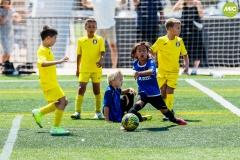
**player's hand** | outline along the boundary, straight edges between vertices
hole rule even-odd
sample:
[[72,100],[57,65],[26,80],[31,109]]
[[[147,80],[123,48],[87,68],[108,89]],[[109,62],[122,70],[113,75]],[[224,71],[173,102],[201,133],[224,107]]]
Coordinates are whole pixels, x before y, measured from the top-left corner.
[[140,74],[139,72],[134,72],[134,77],[135,81]]
[[129,93],[134,95],[135,96],[136,96],[136,92],[133,88],[129,88]]
[[183,70],[184,73],[188,73],[189,67],[188,65],[184,65]]
[[76,70],[76,77],[79,77],[80,73],[79,74],[79,70]]
[[64,57],[58,61],[59,63],[60,64],[64,62],[66,62],[70,59],[69,58],[65,56],[66,57]]
[[102,67],[103,60],[99,60],[96,64],[98,68]]

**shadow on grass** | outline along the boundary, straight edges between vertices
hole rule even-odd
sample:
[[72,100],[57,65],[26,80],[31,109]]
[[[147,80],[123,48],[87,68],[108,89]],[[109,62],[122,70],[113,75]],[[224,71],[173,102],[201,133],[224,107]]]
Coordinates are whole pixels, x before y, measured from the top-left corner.
[[145,130],[153,132],[166,131],[170,130],[168,129],[170,128],[178,126],[176,125],[169,125],[171,126],[162,127],[158,127],[144,128],[138,130]]
[[76,119],[72,118],[72,120],[81,120],[79,121],[84,120],[105,120],[105,118],[96,119],[94,118],[86,118]]
[[202,122],[202,120],[196,120],[184,119],[186,122]]
[[40,134],[48,134],[53,137],[57,137],[70,136],[76,136],[72,133],[71,133],[68,135],[50,135],[50,132],[48,131],[40,131],[35,133]]

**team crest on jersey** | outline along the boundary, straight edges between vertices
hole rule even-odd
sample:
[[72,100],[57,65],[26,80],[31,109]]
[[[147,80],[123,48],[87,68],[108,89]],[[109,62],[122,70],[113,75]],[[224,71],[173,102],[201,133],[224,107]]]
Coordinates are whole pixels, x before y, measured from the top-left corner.
[[93,44],[97,44],[97,40],[95,39],[91,42],[93,42]]
[[180,43],[178,42],[176,42],[176,46],[179,47],[180,45]]

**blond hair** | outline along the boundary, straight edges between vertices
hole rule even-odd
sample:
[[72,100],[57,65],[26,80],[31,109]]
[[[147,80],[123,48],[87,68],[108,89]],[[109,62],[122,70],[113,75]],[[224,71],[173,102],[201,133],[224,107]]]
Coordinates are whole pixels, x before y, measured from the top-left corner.
[[108,73],[107,78],[107,83],[110,85],[112,81],[116,79],[116,77],[120,76],[118,75],[123,75],[121,71],[122,70],[113,69],[115,70],[112,70]]
[[174,25],[175,24],[180,24],[181,26],[181,21],[175,18],[170,18],[166,20],[165,25],[166,29],[170,28],[171,26],[171,29]]

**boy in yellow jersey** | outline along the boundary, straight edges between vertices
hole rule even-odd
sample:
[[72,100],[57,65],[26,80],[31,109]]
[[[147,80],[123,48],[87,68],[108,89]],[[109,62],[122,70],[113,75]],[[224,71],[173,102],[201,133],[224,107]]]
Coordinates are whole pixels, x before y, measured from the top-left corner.
[[55,111],[54,116],[54,121],[53,126],[50,131],[50,134],[54,136],[63,135],[69,135],[69,131],[64,130],[60,127],[60,123],[61,123],[64,110],[68,103],[68,101],[64,93],[59,85],[57,80],[56,69],[56,65],[65,62],[67,62],[69,58],[68,57],[64,57],[61,59],[57,61],[54,60],[54,56],[50,48],[51,47],[55,44],[57,36],[58,33],[56,29],[55,29],[50,26],[44,26],[40,34],[42,41],[42,43],[39,48],[37,52],[37,64],[39,72],[40,85],[44,93],[45,98],[48,103],[49,104],[39,109],[34,109],[32,112],[34,118],[35,118],[36,122],[39,126],[41,128],[43,127],[42,122],[42,115]]
[[[184,73],[187,73],[189,68],[189,60],[185,46],[183,41],[182,38],[178,37],[181,31],[181,23],[178,19],[172,18],[170,18],[166,20],[165,26],[167,30],[167,35],[162,37],[159,37],[156,42],[155,42],[151,48],[153,52],[154,53],[158,52],[158,72],[157,76],[158,84],[160,88],[161,92],[161,94],[169,110],[173,112],[174,94],[174,90],[175,88],[176,90],[179,71],[179,65],[180,67],[179,60],[180,54],[182,54],[184,61]],[[162,120],[168,120],[165,116]]]
[[87,36],[86,36],[79,38],[78,42],[77,53],[77,63],[76,76],[79,77],[79,87],[75,102],[75,113],[70,117],[74,119],[79,119],[82,117],[80,116],[81,112],[82,105],[84,98],[84,94],[86,90],[87,83],[88,83],[91,77],[93,89],[95,101],[95,113],[94,118],[96,119],[100,119],[102,118],[101,107],[101,100],[100,85],[102,74],[102,65],[105,52],[105,50],[104,41],[102,37],[95,35],[95,31],[97,30],[97,22],[93,19],[87,19],[85,22],[85,29],[87,32]]

